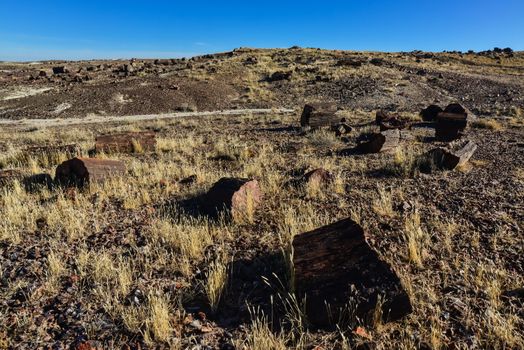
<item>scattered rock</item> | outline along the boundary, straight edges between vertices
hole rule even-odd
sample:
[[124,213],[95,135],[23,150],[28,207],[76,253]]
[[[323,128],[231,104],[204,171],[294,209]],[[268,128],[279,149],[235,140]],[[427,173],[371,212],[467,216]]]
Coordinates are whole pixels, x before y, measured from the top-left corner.
[[292,76],[293,73],[290,71],[277,71],[270,75],[267,79],[268,82],[273,82],[285,80],[290,80]]
[[381,110],[376,112],[376,124],[380,126],[380,130],[382,131],[396,129],[404,129],[409,126],[409,122],[407,120],[403,119],[397,114],[389,114]]
[[60,74],[64,74],[68,73],[68,70],[63,66],[52,67],[53,74],[57,75]]
[[373,65],[378,66],[382,66],[384,64],[384,60],[381,58],[372,58],[369,62]]
[[349,134],[353,129],[352,127],[347,124],[343,122],[331,126],[331,130],[334,131],[336,136],[338,137],[340,136]]
[[342,58],[338,60],[336,65],[339,66],[354,67],[356,68],[362,66],[363,62],[362,60],[346,57],[347,58]]

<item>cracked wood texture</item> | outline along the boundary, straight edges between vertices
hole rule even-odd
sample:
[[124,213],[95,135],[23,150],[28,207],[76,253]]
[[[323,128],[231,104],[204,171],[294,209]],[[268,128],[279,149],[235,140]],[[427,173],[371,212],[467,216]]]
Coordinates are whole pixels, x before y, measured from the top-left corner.
[[371,135],[370,140],[357,146],[358,150],[364,153],[374,153],[385,152],[393,150],[400,145],[401,134],[400,130],[396,129],[389,130],[383,131],[382,132]]
[[301,126],[314,128],[327,127],[337,124],[341,122],[341,118],[336,115],[337,110],[337,106],[332,103],[323,102],[325,103],[311,103],[305,105],[301,117]]
[[115,176],[123,175],[126,170],[126,166],[122,161],[105,159],[87,158],[77,157],[66,161],[59,165],[56,170],[56,181],[61,184],[82,186],[96,182],[102,182],[108,178]]
[[452,170],[465,164],[466,164],[473,155],[477,149],[477,145],[471,141],[467,141],[463,142],[455,142],[450,144],[448,148],[437,148],[430,152],[433,154],[433,159],[435,163],[439,168],[447,170]]
[[399,319],[411,312],[412,308],[409,298],[396,274],[391,268],[366,241],[366,237],[362,227],[350,219],[345,219],[330,225],[295,236],[293,242],[294,285],[299,298],[306,298],[306,312],[309,320],[312,324],[322,328],[332,326],[338,319],[349,316],[344,314],[354,307],[353,315],[365,320],[370,318],[380,297],[384,302],[382,306],[382,321],[391,321]]

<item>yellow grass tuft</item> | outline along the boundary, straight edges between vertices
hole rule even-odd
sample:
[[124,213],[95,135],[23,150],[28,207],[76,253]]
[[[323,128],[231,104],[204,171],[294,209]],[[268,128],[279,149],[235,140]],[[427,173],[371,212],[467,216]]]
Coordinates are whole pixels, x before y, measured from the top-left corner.
[[495,131],[499,131],[503,129],[503,128],[502,124],[498,121],[494,119],[478,119],[472,123],[472,127],[476,128],[493,130]]

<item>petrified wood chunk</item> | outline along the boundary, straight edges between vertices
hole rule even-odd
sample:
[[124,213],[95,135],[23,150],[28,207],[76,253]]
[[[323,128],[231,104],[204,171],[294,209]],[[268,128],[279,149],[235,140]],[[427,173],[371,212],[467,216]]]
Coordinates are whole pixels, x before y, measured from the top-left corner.
[[331,126],[331,130],[335,132],[336,137],[348,134],[354,129],[349,125],[344,122],[341,122],[337,124]]
[[326,170],[322,168],[318,168],[311,171],[305,174],[302,178],[302,182],[307,184],[309,185],[318,186],[322,184],[323,183],[327,183],[331,181],[333,177],[331,173]]
[[310,103],[305,105],[301,117],[301,127],[310,127],[314,128],[325,127],[330,127],[333,125],[338,124],[342,119],[336,115],[337,109],[336,105],[332,103],[323,102],[325,103]]
[[308,320],[314,325],[321,327],[329,326],[335,321],[342,317],[346,309],[353,303],[357,316],[366,320],[375,309],[378,300],[382,298],[382,321],[393,321],[403,317],[413,310],[408,296],[402,286],[398,277],[388,264],[381,259],[375,250],[368,245],[364,231],[359,225],[350,219],[346,219],[327,226],[295,236],[293,240],[293,257],[295,290],[301,299],[305,297]]
[[435,135],[437,140],[444,141],[452,141],[457,139],[462,136],[462,132],[464,131],[467,126],[467,119],[468,115],[465,109],[461,106],[457,104],[451,104],[442,112],[438,113],[436,120],[436,125],[435,127],[436,131]]
[[121,161],[115,160],[77,157],[66,161],[59,165],[56,170],[56,175],[55,179],[58,183],[66,185],[74,185],[83,186],[90,183],[101,182],[113,176],[116,176],[124,174],[126,170],[125,164]]
[[400,143],[401,135],[400,130],[396,129],[391,129],[393,130],[388,130],[377,133],[371,135],[369,141],[360,144],[356,147],[360,152],[367,153],[376,153],[389,151],[395,149]]
[[244,217],[251,211],[255,211],[262,200],[263,196],[257,180],[244,179],[240,178],[223,178],[214,184],[203,198],[202,206],[209,215],[215,215],[224,210],[230,213],[234,219]]
[[409,126],[409,122],[407,120],[403,119],[397,114],[389,114],[381,110],[376,112],[376,124],[380,126],[380,130],[382,131],[394,129],[403,129]]
[[456,142],[449,144],[449,146],[445,148],[437,148],[429,152],[432,158],[434,163],[438,168],[448,170],[452,170],[467,163],[477,149],[477,145],[471,141],[467,141],[463,142]]
[[328,183],[333,180],[333,175],[325,169],[321,168],[317,168],[304,174],[304,175],[297,177],[285,183],[285,186],[297,187],[302,185],[319,186],[324,185],[322,184]]
[[67,71],[66,67],[62,66],[52,67],[53,74],[63,74],[67,73],[68,69]]
[[363,62],[362,60],[348,57],[343,57],[338,60],[336,64],[338,66],[358,67],[362,66]]
[[128,153],[132,153],[142,151],[154,151],[156,146],[156,134],[153,132],[128,132],[126,133],[96,136],[95,152],[104,152],[109,153],[113,152]]
[[436,105],[431,105],[426,108],[420,112],[420,115],[424,121],[432,121],[436,120],[437,116],[440,112],[443,112],[442,108]]

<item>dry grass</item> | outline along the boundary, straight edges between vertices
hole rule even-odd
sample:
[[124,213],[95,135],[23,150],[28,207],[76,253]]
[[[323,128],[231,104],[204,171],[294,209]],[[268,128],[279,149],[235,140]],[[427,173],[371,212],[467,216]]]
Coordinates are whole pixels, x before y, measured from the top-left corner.
[[[500,217],[501,229],[487,238],[486,232],[473,226],[469,218],[422,203],[407,212],[398,205],[412,200],[414,183],[445,181],[452,186],[451,176],[438,174],[438,179],[411,178],[420,145],[401,149],[393,155],[362,157],[325,156],[325,150],[341,148],[343,144],[329,133],[317,132],[304,137],[291,134],[276,135],[271,139],[253,133],[253,122],[261,122],[256,116],[247,116],[234,125],[235,134],[213,119],[165,121],[118,126],[118,130],[157,127],[161,129],[157,150],[154,154],[109,155],[127,162],[128,173],[124,176],[71,193],[59,188],[28,191],[18,182],[0,190],[0,240],[8,247],[46,247],[45,273],[32,281],[42,281],[45,298],[57,296],[71,276],[78,276],[75,298],[86,305],[86,316],[82,321],[90,338],[95,339],[105,332],[103,325],[112,325],[115,337],[123,332],[151,347],[190,348],[196,339],[184,327],[185,306],[200,300],[213,311],[208,316],[212,321],[228,307],[235,307],[238,290],[262,300],[259,274],[241,280],[229,269],[239,258],[263,266],[264,273],[277,271],[282,284],[272,296],[283,315],[283,327],[273,323],[273,314],[254,312],[245,332],[236,327],[232,341],[238,349],[308,349],[316,346],[354,348],[356,339],[346,324],[338,332],[320,333],[308,330],[301,304],[293,294],[293,236],[346,217],[360,223],[374,238],[380,255],[392,264],[406,286],[415,308],[413,316],[395,323],[382,325],[377,312],[372,343],[379,349],[395,348],[404,349],[416,348],[423,341],[435,349],[448,347],[467,348],[467,338],[449,334],[450,327],[465,325],[481,348],[522,348],[522,321],[514,310],[507,309],[501,294],[505,289],[519,286],[523,281],[511,268],[496,264],[483,249],[502,254],[509,247],[519,247],[520,238],[512,228],[519,221],[511,211]],[[199,195],[224,176],[257,178],[264,193],[264,200],[259,209],[248,208],[247,215],[230,222],[191,215],[172,203]],[[77,129],[25,132],[19,140],[2,132],[0,138],[10,144],[3,165],[20,167],[29,172],[52,172],[63,155],[55,159],[20,161],[18,151],[23,143],[38,144],[47,138],[63,137],[85,143],[84,151],[92,144],[94,134],[114,129],[108,126],[95,126],[83,134]],[[291,178],[290,170],[323,168],[335,174],[331,184],[288,190],[282,185]],[[0,296],[8,298],[32,280],[11,280]],[[16,334],[27,333],[32,320],[28,316],[18,316]],[[394,176],[368,178],[368,171],[385,168],[395,168]],[[467,297],[457,293],[442,294],[442,288],[457,285],[476,297]],[[237,160],[230,162],[220,162],[209,159],[216,154],[229,154]],[[197,182],[188,186],[178,184],[178,180],[197,174]],[[511,181],[523,181],[522,168],[511,172]],[[455,311],[450,295],[464,303],[466,308]],[[196,336],[214,345],[213,332]],[[491,168],[492,162],[476,168],[478,172]],[[130,303],[137,289],[143,296]],[[46,222],[42,228],[37,227],[38,218]],[[295,151],[287,151],[293,143],[298,144]],[[36,304],[38,293],[29,299]],[[268,254],[278,256],[266,262]],[[450,320],[443,317],[451,312]],[[293,118],[283,120],[292,124]]]
[[423,268],[423,263],[425,252],[425,246],[428,244],[429,238],[426,232],[422,229],[421,225],[420,216],[416,209],[405,221],[404,230],[404,234],[407,245],[407,248],[409,261],[419,268]]
[[503,129],[503,125],[498,121],[494,119],[479,119],[474,121],[471,125],[475,128],[486,129],[495,131],[499,131]]
[[398,147],[395,151],[393,160],[391,163],[390,161],[385,165],[384,169],[386,173],[406,178],[407,177],[412,177],[418,170],[420,163],[421,156],[418,153],[413,147]]
[[146,331],[144,335],[146,343],[153,344],[153,340],[161,342],[167,342],[170,338],[173,332],[173,328],[171,322],[171,316],[169,304],[166,299],[162,296],[150,295],[148,306],[148,314],[145,323],[146,327]]
[[228,270],[227,263],[224,259],[224,257],[220,257],[210,264],[209,269],[206,275],[205,289],[206,295],[212,311],[215,312],[217,311],[221,298],[225,291],[227,285],[228,279]]
[[378,196],[373,201],[372,207],[375,213],[381,216],[387,217],[391,217],[396,216],[393,207],[393,202],[392,195],[391,191],[386,190],[383,186],[379,186],[377,190]]
[[256,312],[252,312],[252,322],[249,328],[246,339],[242,341],[239,341],[235,344],[236,348],[246,350],[283,350],[288,349],[286,344],[288,340],[286,338],[283,334],[274,333],[269,327],[267,317],[263,315],[260,311]]

